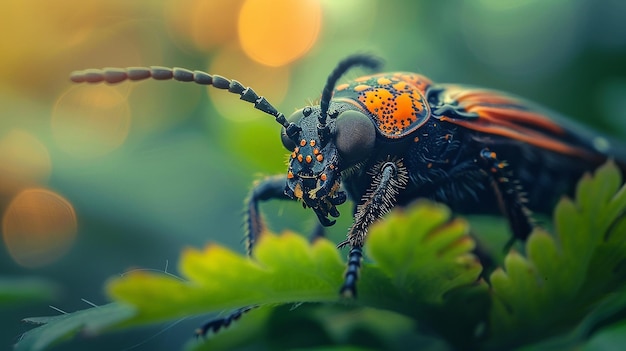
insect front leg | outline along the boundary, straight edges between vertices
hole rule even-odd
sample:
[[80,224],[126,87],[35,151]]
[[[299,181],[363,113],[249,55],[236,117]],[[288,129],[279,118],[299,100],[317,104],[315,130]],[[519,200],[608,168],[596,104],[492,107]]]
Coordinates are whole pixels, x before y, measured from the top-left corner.
[[513,234],[512,238],[505,247],[507,251],[516,239],[522,240],[526,240],[533,229],[534,223],[531,216],[531,212],[526,206],[527,200],[525,197],[520,185],[516,179],[512,178],[508,171],[506,162],[498,160],[496,153],[486,148],[480,151],[479,162],[482,168],[491,177],[491,184],[494,190],[500,210],[507,218]]
[[[246,228],[247,254],[251,256],[253,247],[265,228],[261,215],[258,209],[259,202],[274,199],[281,199],[292,200],[284,193],[286,181],[286,176],[278,175],[265,178],[254,185],[246,202],[247,211]],[[205,336],[209,332],[217,332],[222,329],[227,327],[234,321],[240,319],[242,315],[257,307],[259,307],[254,305],[240,308],[222,318],[213,319],[205,323],[196,330],[196,336],[201,337]]]
[[356,297],[356,285],[362,258],[362,250],[369,226],[386,214],[395,206],[399,192],[404,189],[408,181],[408,173],[405,167],[401,161],[388,160],[377,164],[369,171],[373,177],[369,188],[364,195],[356,208],[353,224],[349,230],[346,240],[339,244],[338,247],[350,246],[346,272],[344,278],[344,282],[340,290],[340,294],[345,297]]
[[288,200],[293,200],[285,194],[285,185],[287,180],[286,176],[280,175],[276,175],[264,179],[256,183],[250,192],[247,202],[246,235],[246,247],[248,255],[251,255],[253,247],[262,233],[266,229],[260,213],[258,207],[259,202],[273,199]]

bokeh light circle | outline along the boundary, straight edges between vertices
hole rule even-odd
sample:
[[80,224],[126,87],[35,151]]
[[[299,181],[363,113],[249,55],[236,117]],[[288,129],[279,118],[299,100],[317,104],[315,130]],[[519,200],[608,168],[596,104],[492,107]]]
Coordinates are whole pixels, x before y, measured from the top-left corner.
[[34,268],[49,264],[57,260],[67,253],[75,240],[77,229],[77,221],[74,209],[70,202],[61,196],[49,190],[37,188],[33,188],[22,191],[14,198],[5,211],[2,224],[3,232],[3,237],[6,247],[14,261],[25,267]]
[[289,63],[300,57],[310,50],[319,35],[321,24],[321,5],[319,0],[247,0],[242,6],[238,21],[238,30],[240,43],[246,54],[256,61],[269,66],[281,66]]
[[168,0],[164,7],[164,16],[169,29],[175,43],[181,46],[179,42],[183,40],[187,44],[192,44],[194,49],[205,52],[209,52],[219,46],[236,40],[237,34],[237,19],[241,5],[244,0],[213,1],[199,0]]
[[130,109],[126,97],[112,87],[104,85],[76,85],[65,92],[57,101],[53,109],[51,122],[53,135],[59,147],[69,154],[79,158],[91,158],[101,156],[110,152],[120,146],[125,140],[129,132],[131,121]]
[[45,182],[49,177],[51,170],[51,161],[47,147],[36,137],[32,134],[24,130],[15,128],[9,131],[0,138],[0,193],[5,195],[9,194],[13,195],[15,192],[24,188]]

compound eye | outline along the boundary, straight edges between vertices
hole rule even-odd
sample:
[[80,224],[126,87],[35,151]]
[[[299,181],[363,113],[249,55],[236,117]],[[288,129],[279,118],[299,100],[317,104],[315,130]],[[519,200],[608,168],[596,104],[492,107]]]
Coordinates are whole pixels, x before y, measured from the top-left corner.
[[364,159],[373,151],[376,138],[376,130],[373,122],[368,116],[358,111],[351,110],[341,113],[338,117],[336,123],[336,138],[335,143],[339,153],[344,160],[348,162],[355,162]]

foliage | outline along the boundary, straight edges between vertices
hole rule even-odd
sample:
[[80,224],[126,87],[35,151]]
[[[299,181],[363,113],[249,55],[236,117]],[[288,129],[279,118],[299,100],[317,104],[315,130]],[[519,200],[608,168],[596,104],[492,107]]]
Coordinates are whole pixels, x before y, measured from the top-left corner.
[[503,265],[484,279],[481,275],[483,267],[472,252],[476,243],[463,219],[453,217],[447,207],[423,201],[407,209],[395,211],[371,228],[366,247],[366,259],[358,285],[359,297],[355,300],[342,300],[337,296],[345,266],[333,244],[323,238],[310,245],[302,236],[287,232],[280,235],[265,233],[250,258],[216,245],[210,245],[203,250],[186,249],[178,265],[182,278],[166,274],[135,272],[110,280],[106,289],[115,302],[106,306],[45,319],[29,319],[46,324],[28,332],[17,346],[17,350],[39,350],[56,341],[82,330],[92,332],[130,327],[214,312],[221,313],[243,306],[259,305],[237,324],[204,342],[191,342],[188,347],[194,349],[218,349],[256,346],[261,349],[287,348],[348,350],[379,349],[406,349],[407,345],[431,349],[571,349],[578,348],[595,349],[601,345],[618,345],[622,342],[626,318],[626,218],[626,191],[619,170],[609,162],[592,176],[585,176],[578,185],[575,201],[564,199],[557,205],[554,218],[554,236],[539,228],[532,233],[521,252],[512,250],[505,256]]

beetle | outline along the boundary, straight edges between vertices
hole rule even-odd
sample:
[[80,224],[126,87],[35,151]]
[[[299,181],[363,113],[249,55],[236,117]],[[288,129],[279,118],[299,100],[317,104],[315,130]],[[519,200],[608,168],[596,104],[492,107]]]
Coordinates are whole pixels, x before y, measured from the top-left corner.
[[[419,198],[426,198],[445,203],[455,211],[485,213],[500,212],[508,219],[513,240],[525,240],[533,229],[532,212],[549,213],[558,197],[572,192],[576,182],[583,173],[594,169],[609,158],[614,158],[622,169],[626,169],[626,153],[617,143],[571,122],[555,113],[508,94],[486,89],[450,84],[435,83],[423,75],[406,72],[379,73],[364,76],[342,84],[337,81],[355,65],[377,70],[381,65],[379,58],[360,54],[350,56],[339,63],[328,77],[318,105],[302,107],[287,118],[263,97],[237,81],[199,71],[160,67],[119,69],[115,68],[91,69],[72,73],[71,81],[88,83],[134,81],[150,78],[161,80],[170,79],[212,86],[235,94],[261,111],[272,116],[282,126],[281,141],[290,153],[287,174],[262,179],[251,191],[247,204],[247,249],[249,254],[263,229],[258,206],[260,202],[274,199],[297,200],[316,214],[322,227],[336,223],[328,217],[339,217],[337,206],[350,199],[354,202],[353,221],[346,238],[338,247],[349,247],[347,266],[340,292],[344,296],[356,296],[356,285],[368,228],[396,206],[404,206]],[[226,318],[206,324],[201,334],[225,326],[251,308],[246,307]]]

